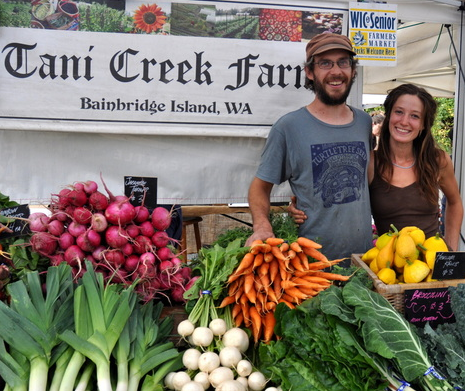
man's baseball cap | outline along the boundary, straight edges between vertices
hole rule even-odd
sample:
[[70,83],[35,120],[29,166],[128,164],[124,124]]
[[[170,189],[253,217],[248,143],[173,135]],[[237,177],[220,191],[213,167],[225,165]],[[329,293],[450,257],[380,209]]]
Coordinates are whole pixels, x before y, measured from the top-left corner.
[[357,54],[353,50],[351,42],[348,37],[343,35],[332,33],[325,32],[317,35],[310,40],[307,45],[306,48],[307,59],[314,55],[322,53],[331,50],[336,49],[340,49],[345,50],[355,55]]

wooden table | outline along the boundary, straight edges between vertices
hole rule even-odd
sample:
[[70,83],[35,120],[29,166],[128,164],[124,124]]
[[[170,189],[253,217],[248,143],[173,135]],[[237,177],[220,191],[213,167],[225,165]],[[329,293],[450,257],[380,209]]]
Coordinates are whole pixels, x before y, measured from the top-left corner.
[[[209,215],[213,214],[228,215],[236,213],[250,213],[250,208],[246,207],[240,207],[230,206],[227,204],[214,204],[212,205],[185,205],[181,206],[183,217],[189,217]],[[285,212],[287,209],[287,204],[283,205],[271,205],[271,211],[276,212]]]

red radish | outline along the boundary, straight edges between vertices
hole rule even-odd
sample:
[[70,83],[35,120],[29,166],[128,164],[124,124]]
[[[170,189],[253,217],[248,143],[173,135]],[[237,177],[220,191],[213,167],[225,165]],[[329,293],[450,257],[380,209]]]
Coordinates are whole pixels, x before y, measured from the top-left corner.
[[68,215],[69,216],[73,216],[74,212],[74,210],[76,207],[72,205],[67,205],[64,209],[64,213]]
[[105,250],[106,252],[106,248],[102,245],[98,246],[93,250],[92,255],[94,259],[100,261],[104,259],[103,256]]
[[173,253],[169,247],[163,247],[157,249],[156,254],[158,258],[161,262],[168,260],[174,257],[174,255]]
[[151,237],[153,236],[155,232],[155,228],[153,226],[150,221],[146,221],[142,223],[141,223],[139,227],[140,227],[140,231],[141,235],[149,237]]
[[113,248],[119,248],[123,247],[127,242],[128,244],[128,239],[126,231],[122,228],[118,226],[109,226],[105,232],[105,238],[108,245]]
[[77,207],[74,209],[73,216],[75,221],[80,224],[84,224],[85,225],[90,223],[92,218],[92,212],[88,209],[86,207],[80,206],[82,207]]
[[123,253],[125,256],[129,256],[129,255],[133,254],[134,250],[134,248],[132,244],[128,242],[119,249],[123,252]]
[[67,195],[70,204],[74,206],[82,206],[86,204],[88,200],[87,196],[83,190],[75,190],[77,189],[69,191],[68,196]]
[[171,222],[171,215],[169,211],[163,207],[156,207],[152,213],[151,220],[154,227],[156,229],[159,231],[163,231],[165,230],[170,226]]
[[72,221],[68,226],[68,232],[75,237],[77,237],[85,232],[86,232],[87,228],[86,226],[78,223],[74,221]]
[[76,243],[83,251],[87,252],[91,252],[95,250],[95,248],[99,246],[101,242],[101,237],[98,232],[91,230],[89,230],[84,233],[80,235],[76,238]]
[[186,291],[189,290],[200,277],[201,276],[194,276],[196,277],[192,277],[186,284],[185,287],[184,287]]
[[84,191],[84,186],[83,182],[75,182],[72,187],[74,190],[83,191]]
[[180,270],[180,272],[184,279],[185,280],[187,281],[191,279],[192,271],[190,267],[182,267]]
[[125,283],[126,279],[127,279],[128,275],[127,271],[125,269],[119,268],[110,276],[111,278],[111,282],[114,283]]
[[136,270],[137,270],[138,267],[140,262],[139,256],[135,255],[129,255],[126,259],[123,266],[124,266],[125,270],[132,272]]
[[118,268],[124,264],[125,260],[124,254],[119,250],[115,249],[111,249],[104,252],[104,257],[108,264],[114,268]]
[[57,211],[53,213],[52,218],[62,222],[66,222],[68,220],[68,216],[65,212],[61,211]]
[[65,252],[64,254],[64,258],[67,263],[73,267],[79,265],[83,263],[85,256],[84,252],[81,250],[79,246],[75,245],[71,245]]
[[185,291],[185,290],[182,286],[178,285],[170,291],[170,295],[172,299],[176,302],[181,303],[186,302],[186,299],[184,299],[183,295]]
[[125,229],[129,237],[133,238],[137,237],[140,233],[140,227],[134,224],[130,224],[126,226]]
[[161,272],[166,272],[164,273],[171,271],[171,268],[172,270],[174,266],[172,262],[168,260],[167,260],[160,262],[159,268]]
[[97,191],[98,187],[97,183],[93,181],[90,180],[83,183],[83,189],[87,194],[91,194]]
[[140,262],[144,264],[149,264],[154,265],[156,260],[155,255],[151,252],[146,252],[140,255]]
[[142,223],[146,221],[150,218],[150,213],[147,207],[143,206],[136,206],[135,209],[136,214],[134,220],[137,223]]
[[150,238],[140,235],[134,239],[134,252],[138,254],[142,254],[146,252],[148,252],[152,250],[152,244]]
[[183,261],[177,257],[175,255],[174,257],[169,260],[173,263],[173,266],[178,268],[182,267],[183,263]]
[[63,262],[64,262],[64,255],[61,253],[57,253],[53,255],[50,255],[49,257],[51,266],[57,266]]
[[61,249],[65,250],[69,248],[71,245],[75,244],[75,237],[68,232],[63,232],[63,234],[61,234],[58,240],[58,243]]
[[33,234],[30,241],[33,249],[36,252],[43,255],[52,255],[56,251],[57,247],[57,238],[50,234],[45,232],[37,232]]
[[53,201],[53,204],[57,206],[60,209],[64,209],[69,203],[68,195],[71,191],[72,190],[68,188],[64,188],[66,189],[63,189],[58,193],[56,201]]
[[153,244],[158,248],[165,247],[169,244],[170,240],[170,239],[166,231],[158,231],[154,233],[151,239]]
[[48,225],[47,228],[48,232],[53,235],[55,236],[59,236],[63,233],[65,228],[63,222],[62,222],[58,220],[51,220]]
[[148,263],[140,263],[138,267],[136,272],[139,278],[144,279],[151,279],[155,277],[156,275],[156,270],[155,266]]
[[50,220],[50,216],[49,218],[45,213],[41,212],[36,212],[29,215],[29,226],[31,231],[34,232],[44,232],[47,230],[47,226]]
[[98,191],[96,191],[91,194],[90,195],[88,200],[89,204],[92,209],[97,211],[101,211],[105,210],[108,206],[109,205],[109,201],[107,197],[102,193]]
[[129,201],[128,197],[124,197],[120,199],[109,204],[105,211],[105,216],[108,222],[112,224],[119,225],[125,225],[129,223],[134,219],[135,215],[135,210],[133,205]]
[[95,212],[97,213],[92,214],[91,223],[90,221],[91,228],[97,232],[102,232],[106,230],[108,226],[108,223],[104,215],[101,213]]

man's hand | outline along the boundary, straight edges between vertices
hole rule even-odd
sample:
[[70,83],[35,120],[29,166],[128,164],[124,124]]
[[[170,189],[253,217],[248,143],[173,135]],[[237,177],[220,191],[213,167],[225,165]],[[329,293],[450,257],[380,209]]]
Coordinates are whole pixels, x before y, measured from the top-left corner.
[[300,225],[300,224],[304,223],[304,222],[307,218],[306,214],[301,210],[297,209],[296,204],[297,201],[296,196],[291,196],[291,201],[287,209],[288,214],[292,217],[295,223]]

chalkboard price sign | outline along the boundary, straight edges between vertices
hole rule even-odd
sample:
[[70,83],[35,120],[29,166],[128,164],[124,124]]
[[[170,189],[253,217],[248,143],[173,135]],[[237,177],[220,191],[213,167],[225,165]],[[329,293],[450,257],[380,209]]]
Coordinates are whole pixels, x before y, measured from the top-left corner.
[[451,308],[450,301],[451,301],[449,292],[447,287],[441,288],[419,289],[406,290],[404,293],[405,295],[405,306],[404,308],[406,320],[422,328],[428,321],[433,328],[440,324],[447,323],[451,323],[455,322],[455,317]]
[[149,208],[155,208],[157,205],[157,178],[153,177],[146,177],[124,176],[124,194],[129,198],[132,205],[137,206],[143,205]]
[[28,221],[24,220],[29,218],[30,214],[30,210],[28,205],[24,204],[13,207],[5,208],[0,211],[0,215],[8,220],[7,224],[3,224],[8,227],[11,232],[3,231],[0,234],[0,239],[4,239],[4,238],[21,236],[29,234],[30,232]]
[[434,279],[442,280],[451,279],[465,279],[465,252],[437,252],[432,277]]

